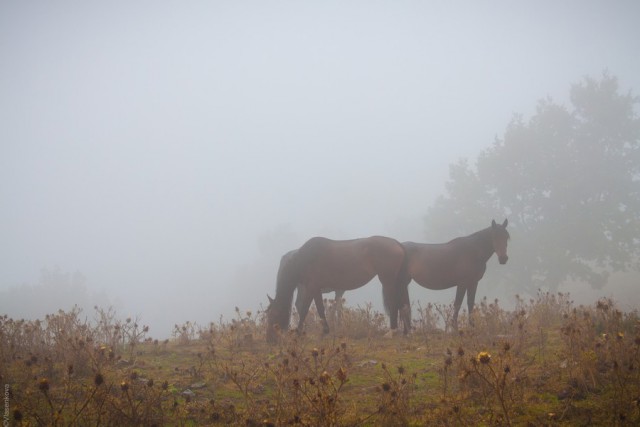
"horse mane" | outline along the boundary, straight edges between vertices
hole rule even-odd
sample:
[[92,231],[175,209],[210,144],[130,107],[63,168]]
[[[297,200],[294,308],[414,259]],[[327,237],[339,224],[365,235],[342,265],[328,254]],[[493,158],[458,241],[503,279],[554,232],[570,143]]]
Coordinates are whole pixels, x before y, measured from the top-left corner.
[[475,232],[467,236],[467,237],[477,239],[484,239],[490,236],[492,227],[490,226]]
[[494,251],[492,242],[491,237],[492,227],[490,226],[466,236],[466,239],[470,240],[476,243],[481,251],[479,255],[481,259],[486,262],[492,255]]

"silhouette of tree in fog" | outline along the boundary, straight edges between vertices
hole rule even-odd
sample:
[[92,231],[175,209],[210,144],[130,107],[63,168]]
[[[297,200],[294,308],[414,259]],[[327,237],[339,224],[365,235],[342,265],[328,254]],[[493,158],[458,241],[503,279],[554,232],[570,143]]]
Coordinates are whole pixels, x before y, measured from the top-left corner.
[[77,271],[73,273],[64,271],[57,267],[51,268],[42,268],[38,284],[24,284],[9,289],[0,293],[0,312],[16,318],[42,318],[47,314],[54,313],[61,309],[69,310],[76,306],[84,310],[85,314],[91,313],[93,305],[98,305],[105,307],[110,305],[109,299],[104,292],[90,292],[87,286],[87,280],[83,274]]
[[542,286],[554,290],[566,279],[586,281],[596,288],[603,286],[611,272],[638,269],[638,257],[640,250],[640,120],[635,108],[639,98],[620,92],[617,79],[605,73],[600,80],[588,78],[570,88],[570,107],[559,105],[548,99],[539,102],[536,112],[527,123],[520,117],[514,118],[507,128],[503,137],[481,153],[474,169],[465,159],[451,166],[445,194],[436,201],[426,216],[427,237],[432,241],[467,234],[495,218],[500,221],[508,216],[512,241],[509,248],[510,258],[508,268],[500,269],[498,280],[505,281],[511,287],[532,291]]

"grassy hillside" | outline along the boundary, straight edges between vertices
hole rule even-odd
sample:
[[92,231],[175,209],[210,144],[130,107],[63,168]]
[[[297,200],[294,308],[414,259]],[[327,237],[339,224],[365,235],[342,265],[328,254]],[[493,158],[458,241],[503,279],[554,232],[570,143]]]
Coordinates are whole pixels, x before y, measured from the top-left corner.
[[340,318],[332,304],[329,310],[332,333],[322,337],[318,323],[310,315],[306,334],[284,333],[276,346],[265,344],[263,314],[237,311],[237,318],[228,323],[201,326],[188,323],[176,326],[173,339],[160,342],[149,337],[149,330],[134,319],[119,320],[113,311],[97,309],[99,322],[87,322],[79,311],[59,312],[39,321],[19,321],[3,317],[0,322],[0,378],[5,387],[5,415],[14,425],[310,425],[638,425],[640,421],[640,324],[637,312],[622,313],[611,300],[601,300],[592,305],[575,307],[566,294],[541,293],[534,300],[519,300],[515,311],[504,311],[497,302],[482,301],[473,316],[473,326],[463,317],[459,332],[450,330],[451,306],[441,305],[414,306],[412,335],[387,337],[387,318],[368,307],[345,307]]

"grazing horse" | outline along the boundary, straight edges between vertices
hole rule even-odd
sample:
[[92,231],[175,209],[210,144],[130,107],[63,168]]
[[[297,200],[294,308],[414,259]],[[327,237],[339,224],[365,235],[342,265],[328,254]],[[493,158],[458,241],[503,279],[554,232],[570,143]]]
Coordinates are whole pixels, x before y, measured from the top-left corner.
[[312,238],[296,251],[290,252],[284,256],[278,272],[275,298],[269,297],[270,303],[267,309],[267,341],[275,343],[277,336],[276,327],[282,330],[288,330],[294,291],[298,289],[296,305],[299,315],[298,332],[301,332],[312,300],[316,302],[319,314],[324,321],[325,332],[328,330],[322,299],[322,292],[352,290],[363,286],[369,282],[377,275],[382,284],[384,305],[390,317],[390,329],[397,329],[398,303],[401,299],[408,299],[407,287],[401,284],[402,275],[405,259],[405,251],[402,245],[394,239],[380,236],[341,241],[318,237]]
[[455,238],[447,243],[439,244],[424,244],[409,242],[403,243],[407,255],[407,269],[404,280],[405,287],[413,280],[424,288],[435,290],[442,290],[457,286],[454,308],[454,326],[457,330],[457,317],[466,292],[469,316],[473,310],[478,283],[485,273],[487,262],[493,254],[497,254],[500,264],[504,264],[508,261],[507,250],[507,242],[510,237],[506,229],[508,222],[506,218],[502,225],[498,225],[493,219],[491,226],[467,236]]
[[[326,317],[324,302],[321,295],[326,293],[335,292],[334,297],[338,314],[338,316],[341,316],[342,304],[342,299],[346,290],[342,289],[337,289],[323,288],[320,295],[314,295],[314,300],[317,312],[323,323],[323,333],[329,333],[329,326]],[[289,263],[293,256],[297,251],[297,249],[288,252],[282,256],[278,274],[286,268],[286,264]],[[296,299],[295,306],[299,310],[303,303],[303,293],[299,292],[298,291]],[[268,296],[271,304],[273,300]]]

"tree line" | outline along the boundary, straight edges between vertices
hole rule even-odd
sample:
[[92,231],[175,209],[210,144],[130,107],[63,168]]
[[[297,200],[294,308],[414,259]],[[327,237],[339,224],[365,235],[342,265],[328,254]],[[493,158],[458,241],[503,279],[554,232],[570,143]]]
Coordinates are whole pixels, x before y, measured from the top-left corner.
[[580,280],[597,288],[603,286],[612,272],[638,270],[640,246],[640,121],[636,107],[640,99],[629,92],[621,92],[617,78],[605,73],[598,79],[587,77],[570,88],[570,105],[561,105],[548,98],[539,101],[535,113],[529,120],[517,115],[509,123],[502,138],[497,138],[491,146],[481,152],[473,164],[465,158],[451,165],[444,192],[429,209],[425,219],[426,239],[433,242],[470,232],[489,219],[508,217],[513,241],[509,248],[512,261],[509,269],[498,269],[493,278],[511,287],[532,292],[542,287],[554,290],[565,280]]

